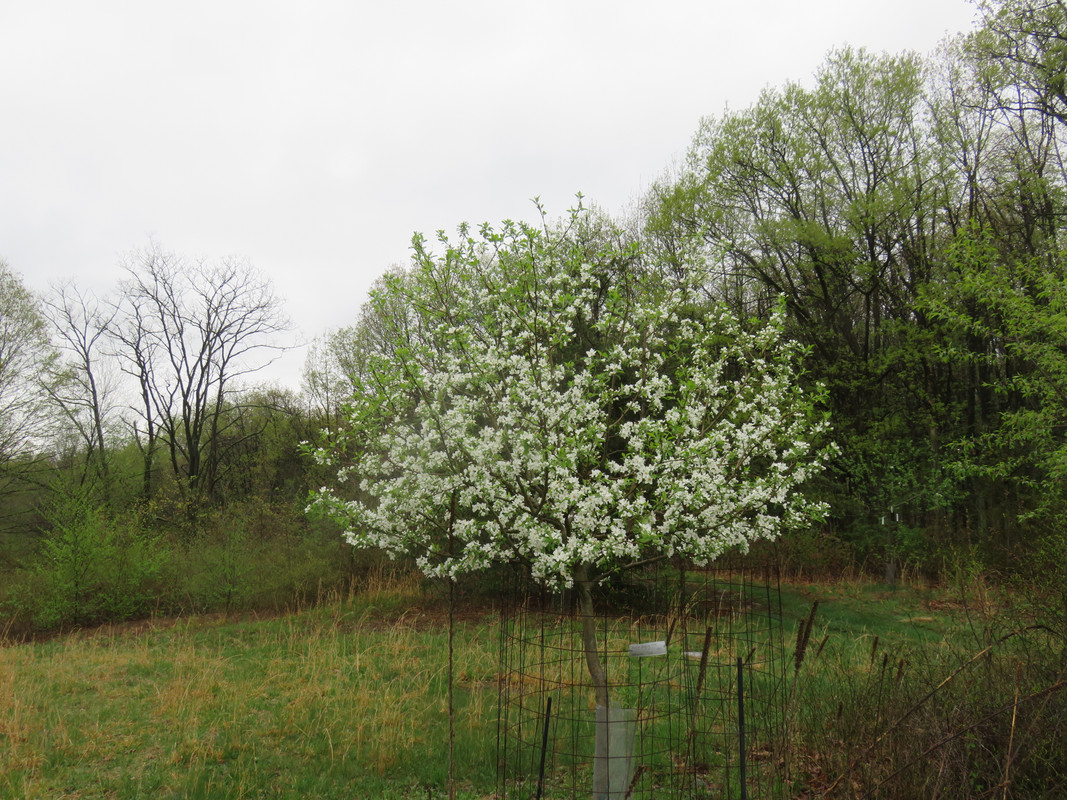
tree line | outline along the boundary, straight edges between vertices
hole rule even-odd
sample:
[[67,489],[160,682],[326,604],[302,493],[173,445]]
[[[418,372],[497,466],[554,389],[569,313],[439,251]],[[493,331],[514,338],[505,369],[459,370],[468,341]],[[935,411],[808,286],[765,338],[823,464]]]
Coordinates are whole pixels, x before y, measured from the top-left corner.
[[[1064,249],[1067,10],[1062,0],[987,0],[977,29],[948,40],[933,55],[873,53],[846,48],[831,53],[812,80],[767,89],[752,106],[703,120],[684,164],[655,183],[630,218],[613,221],[594,213],[581,236],[563,237],[564,245],[613,262],[601,285],[605,302],[616,293],[648,291],[638,282],[615,284],[628,252],[694,289],[687,312],[695,320],[725,309],[748,331],[777,318],[784,336],[801,349],[797,382],[829,417],[834,451],[822,473],[808,480],[808,497],[826,508],[825,520],[804,538],[815,560],[837,551],[894,572],[904,560],[934,570],[961,551],[1010,569],[1057,561],[1067,509],[1067,293]],[[355,423],[352,401],[364,399],[378,364],[415,358],[398,329],[416,335],[428,308],[447,316],[454,290],[426,273],[427,247],[418,238],[412,263],[387,271],[352,326],[325,334],[309,351],[300,392],[256,384],[257,372],[288,339],[284,309],[267,280],[244,261],[188,262],[154,244],[130,256],[114,298],[96,298],[71,283],[35,298],[9,268],[0,269],[0,478],[6,530],[46,530],[49,498],[74,495],[116,512],[140,508],[181,535],[194,535],[207,515],[253,498],[299,513],[325,470],[304,452]],[[530,287],[497,285],[501,298]],[[501,234],[485,227],[483,246]]]
[[309,527],[301,513],[311,475],[299,448],[323,423],[306,410],[297,392],[255,381],[258,373],[288,344],[288,320],[270,282],[245,260],[189,261],[154,244],[126,258],[123,278],[110,296],[98,297],[68,282],[36,298],[6,265],[0,264],[0,523],[0,609],[15,632],[165,612],[202,611],[282,604],[345,579],[349,569],[335,532]]
[[5,370],[0,388],[6,406],[4,440],[1,445],[6,493],[46,486],[84,491],[104,505],[150,501],[161,492],[169,492],[190,511],[231,500],[247,487],[247,477],[238,479],[249,440],[269,430],[269,415],[285,408],[284,392],[256,386],[249,380],[286,344],[287,320],[269,281],[245,261],[189,262],[154,244],[128,257],[124,277],[112,298],[99,298],[70,283],[56,286],[42,298],[33,298],[9,269],[3,266],[4,329]]
[[945,548],[977,547],[987,556],[1010,562],[1029,548],[1055,545],[1064,517],[1064,352],[1064,225],[1067,14],[1063,1],[1001,0],[980,4],[984,22],[976,32],[946,41],[934,56],[874,54],[845,48],[830,55],[810,86],[794,83],[768,90],[748,109],[704,120],[683,169],[660,183],[645,201],[644,232],[679,269],[696,260],[713,265],[718,277],[710,291],[743,314],[765,315],[777,297],[786,299],[790,334],[809,348],[808,377],[824,383],[840,451],[821,490],[832,506],[833,530],[892,561],[902,555],[933,561]]

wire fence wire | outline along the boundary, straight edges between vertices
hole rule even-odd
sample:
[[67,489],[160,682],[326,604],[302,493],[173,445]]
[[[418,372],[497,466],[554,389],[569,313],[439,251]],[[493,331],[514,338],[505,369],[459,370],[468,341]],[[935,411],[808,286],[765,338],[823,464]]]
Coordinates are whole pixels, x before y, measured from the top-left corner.
[[552,593],[517,575],[509,603],[503,604],[500,631],[501,678],[498,729],[498,797],[503,798],[592,798],[596,800],[699,798],[784,798],[783,752],[785,672],[780,588],[776,566],[734,559],[703,568],[678,563],[664,564],[600,583],[594,597],[597,653],[608,680],[608,707],[597,705],[582,635],[583,621],[573,592]]

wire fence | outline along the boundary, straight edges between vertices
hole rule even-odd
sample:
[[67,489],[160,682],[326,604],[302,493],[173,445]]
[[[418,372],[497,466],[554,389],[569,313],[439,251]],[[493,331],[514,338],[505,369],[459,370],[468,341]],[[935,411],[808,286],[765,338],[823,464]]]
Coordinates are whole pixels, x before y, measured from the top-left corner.
[[[696,798],[774,798],[784,796],[782,760],[784,670],[780,595],[777,571],[772,565],[747,563],[741,558],[700,569],[684,564],[664,564],[600,583],[594,597],[595,619],[584,620],[573,592],[551,593],[517,576],[513,603],[504,606],[500,629],[501,686],[498,733],[498,793],[501,798],[593,798],[597,800]],[[600,667],[607,676],[607,697],[594,691],[591,670]],[[590,621],[595,627],[595,654],[588,636]]]

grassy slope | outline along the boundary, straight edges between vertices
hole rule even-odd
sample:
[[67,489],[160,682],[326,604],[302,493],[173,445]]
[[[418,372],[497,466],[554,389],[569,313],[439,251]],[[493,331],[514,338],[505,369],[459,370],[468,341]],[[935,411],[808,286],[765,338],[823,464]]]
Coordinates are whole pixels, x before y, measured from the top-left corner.
[[[447,628],[442,613],[443,597],[423,594],[414,581],[371,586],[358,596],[276,618],[233,620],[210,617],[95,630],[40,643],[0,647],[0,797],[97,798],[258,798],[443,797],[447,783]],[[949,637],[967,635],[958,610],[933,590],[897,589],[858,584],[784,586],[786,636],[806,617],[814,598],[821,602],[802,679],[809,692],[826,679],[825,698],[848,693],[863,697],[874,684],[872,667],[883,660],[882,653],[907,654],[938,647]],[[465,619],[456,629],[456,716],[455,764],[463,798],[489,797],[494,789],[497,619],[492,615]],[[793,724],[805,724],[802,712]]]
[[[199,618],[126,629],[102,629],[41,643],[0,648],[0,797],[99,798],[291,797],[310,798],[433,796],[447,781],[447,628],[439,615],[431,619],[406,606],[419,592],[404,585],[372,589],[355,599],[272,619],[233,621]],[[495,739],[496,667],[492,617],[457,627],[456,655],[457,763],[463,763],[463,778],[492,788]]]

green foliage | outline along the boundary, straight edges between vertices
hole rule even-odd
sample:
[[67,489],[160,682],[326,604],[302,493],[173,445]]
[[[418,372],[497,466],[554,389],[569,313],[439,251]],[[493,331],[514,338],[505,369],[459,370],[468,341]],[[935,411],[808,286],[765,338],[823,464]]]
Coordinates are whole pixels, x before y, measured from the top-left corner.
[[[382,574],[365,582],[358,593],[316,609],[254,622],[191,618],[129,631],[105,630],[0,650],[0,672],[6,690],[0,694],[0,714],[12,735],[0,737],[0,797],[59,797],[75,785],[82,797],[159,797],[414,798],[445,797],[448,777],[447,628],[433,609],[441,595],[425,595],[411,579]],[[475,618],[457,629],[454,644],[455,749],[459,798],[485,797],[495,778],[496,657],[492,622]]]
[[125,520],[114,520],[79,496],[72,496],[56,504],[49,515],[51,528],[41,539],[37,556],[31,568],[40,580],[41,596],[20,600],[34,609],[37,624],[45,628],[76,626],[106,620],[121,620],[150,614],[156,602],[165,554],[161,550],[156,536]]
[[[1062,530],[1067,511],[1067,401],[1067,256],[1059,254],[1025,258],[1002,254],[991,230],[973,229],[958,235],[950,251],[954,271],[952,281],[929,290],[925,296],[925,307],[947,325],[946,347],[956,343],[955,357],[967,359],[984,373],[996,399],[984,431],[957,446],[959,470],[1011,485],[1017,494],[1019,523],[1034,523],[1044,530]],[[983,350],[965,346],[970,343],[983,343]]]
[[171,614],[218,612],[275,611],[316,600],[377,568],[377,558],[356,556],[343,542],[337,530],[329,526],[309,526],[300,509],[253,500],[201,517],[198,528],[190,532],[187,519],[172,527],[160,525],[157,516],[167,510],[155,504],[134,513],[108,513],[81,495],[56,503],[49,516],[48,530],[6,550],[0,572],[0,630],[13,635]]
[[190,541],[183,555],[184,564],[193,567],[193,578],[183,587],[188,597],[187,606],[194,610],[216,608],[228,611],[245,606],[251,589],[251,579],[256,569],[261,566],[262,551],[250,537],[244,520],[239,516],[225,516],[207,530]]
[[48,367],[56,357],[37,298],[25,287],[20,276],[10,270],[5,262],[0,259],[0,498],[21,487],[21,482],[40,467],[38,455],[41,444],[54,432],[53,419],[46,402],[46,393],[52,382]]
[[337,533],[331,529],[317,531],[307,528],[297,511],[286,507],[272,507],[255,501],[242,504],[233,504],[208,516],[197,534],[175,546],[168,574],[171,585],[167,601],[184,612],[237,611],[252,609],[278,609],[306,601],[314,601],[324,590],[344,584],[362,572],[361,563],[353,559]]
[[983,25],[973,38],[972,47],[979,57],[995,65],[996,88],[1006,97],[1022,95],[1026,102],[1062,122],[1067,121],[1067,7],[1061,0],[983,0],[979,3],[983,16]]
[[787,333],[810,347],[805,364],[808,378],[825,382],[840,453],[830,467],[837,485],[826,489],[832,515],[843,530],[893,511],[906,511],[916,525],[955,494],[940,466],[937,376],[924,346],[932,336],[914,313],[915,292],[935,267],[936,233],[925,222],[945,200],[935,144],[923,123],[923,65],[916,55],[889,56],[846,49],[831,54],[811,90],[795,83],[765,92],[753,107],[705,121],[695,138],[687,170],[673,186],[663,187],[648,231],[655,241],[689,239],[672,249],[692,248],[695,239],[713,265],[709,291],[740,309],[765,315],[777,297],[784,297],[788,310]]
[[452,576],[502,563],[523,563],[544,584],[573,585],[580,571],[616,572],[648,559],[685,555],[701,563],[809,524],[822,510],[804,495],[803,485],[821,470],[827,421],[819,408],[820,392],[797,381],[798,347],[783,338],[780,315],[757,325],[702,297],[702,265],[690,263],[687,276],[655,261],[613,223],[579,208],[559,223],[538,228],[505,222],[499,230],[484,225],[476,236],[463,226],[455,243],[440,234],[441,254],[417,237],[411,269],[386,278],[365,312],[364,325],[379,332],[357,379],[345,430],[315,454],[318,462],[336,467],[335,487],[317,493],[314,507],[344,525],[351,544],[414,557],[427,575]]
[[1034,537],[1019,524],[1052,525],[1067,501],[1062,413],[1064,260],[1061,253],[1067,176],[1064,160],[1062,74],[1064,4],[1058,0],[995,0],[981,4],[982,30],[945,45],[935,61],[845,49],[831,53],[811,88],[794,82],[764,92],[754,106],[705,120],[696,134],[686,168],[656,188],[647,202],[645,236],[678,268],[699,253],[710,266],[707,292],[743,312],[766,316],[779,295],[788,303],[787,333],[809,347],[806,377],[824,382],[839,450],[821,487],[836,532],[863,556],[873,550],[874,538],[866,535],[882,517],[899,515],[905,529],[939,541],[906,545],[913,556],[927,561],[975,539],[1007,560],[1014,549]]

